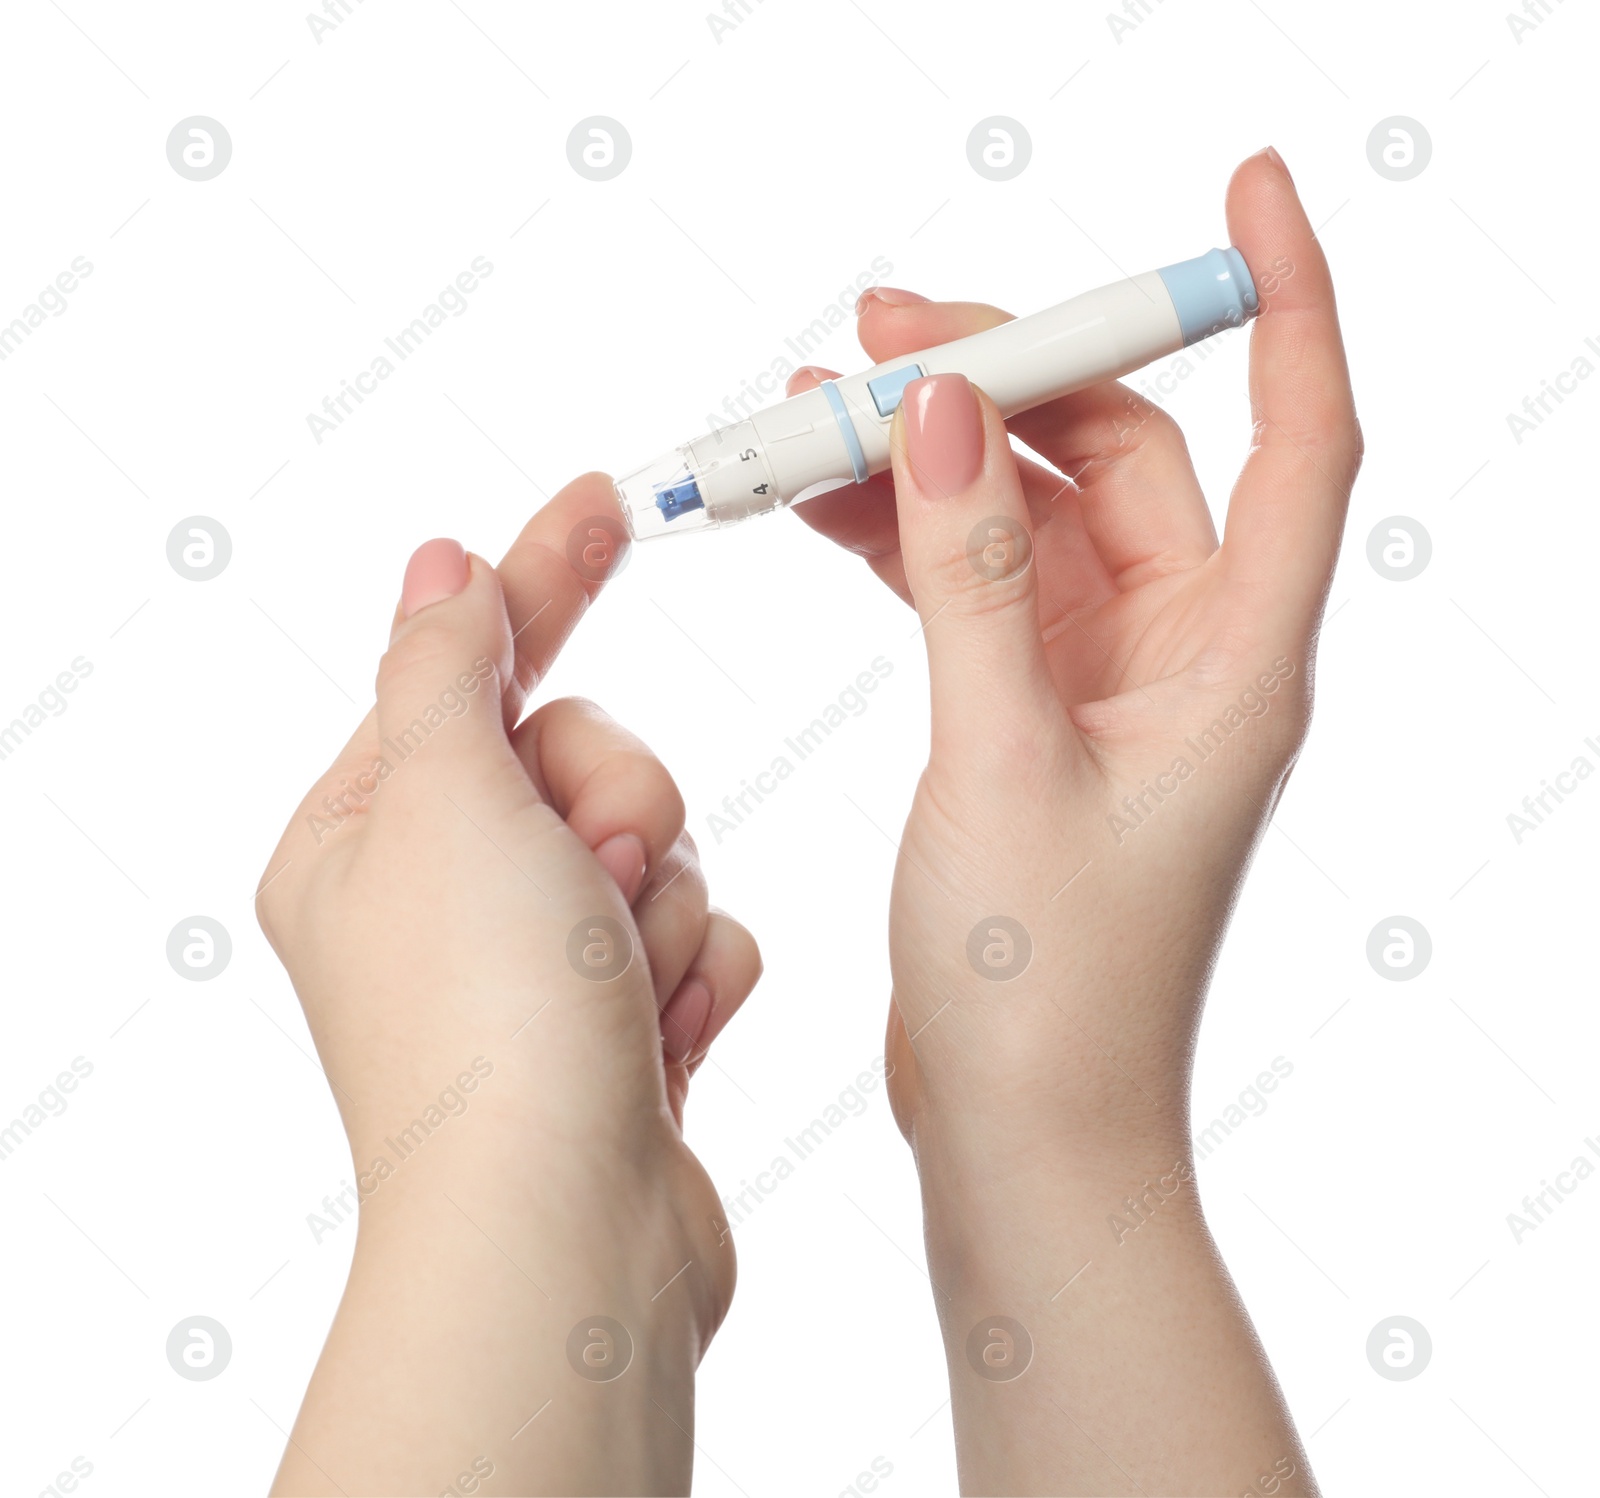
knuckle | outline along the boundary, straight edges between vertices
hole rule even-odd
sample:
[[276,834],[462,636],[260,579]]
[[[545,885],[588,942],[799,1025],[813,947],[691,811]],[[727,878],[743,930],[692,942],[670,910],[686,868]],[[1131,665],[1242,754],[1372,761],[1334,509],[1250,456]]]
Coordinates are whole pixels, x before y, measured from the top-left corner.
[[[661,776],[659,796],[665,820],[682,835],[687,816],[687,806],[681,790],[668,772],[657,763]],[[698,864],[698,851],[691,838],[687,843],[689,858]]]
[[280,923],[280,913],[278,900],[270,888],[264,889],[260,887],[270,875],[270,870],[264,870],[258,882],[258,890],[254,902],[254,911],[259,928],[270,944],[276,948],[275,932]]
[[1250,723],[1251,762],[1273,766],[1292,758],[1304,743],[1310,727],[1313,694],[1310,651],[1267,653],[1238,632],[1231,632],[1191,666],[1191,677],[1208,705],[1204,713],[1220,742]]
[[729,922],[735,951],[741,971],[749,975],[749,980],[752,985],[759,979],[764,970],[764,962],[758,941],[750,930],[741,923],[726,917]]
[[704,883],[705,877],[694,843],[687,832],[680,830],[672,845],[668,858],[675,868],[682,867],[693,870]]
[[653,892],[650,896],[650,903],[664,902],[668,908],[687,913],[703,927],[709,912],[709,893],[706,878],[697,860],[683,856],[681,849],[675,845],[671,853],[665,858],[652,881]]
[[1034,593],[1032,536],[1015,522],[999,519],[991,526],[980,521],[962,547],[942,549],[925,559],[921,571],[922,592],[964,617],[984,617],[1032,607]]
[[439,624],[421,623],[407,630],[393,642],[380,660],[377,675],[377,690],[380,698],[424,675],[453,676],[450,668],[455,650],[456,637],[454,632]]
[[1352,481],[1359,472],[1364,462],[1366,447],[1364,431],[1358,415],[1352,413],[1351,418],[1349,461],[1349,469]]
[[568,717],[605,722],[610,722],[609,716],[596,703],[584,696],[575,694],[553,699],[538,710],[537,716],[551,718],[564,718]]
[[1125,410],[1106,414],[1100,434],[1100,449],[1107,454],[1129,449],[1136,449],[1154,440],[1185,442],[1181,429],[1171,413],[1143,397],[1131,394]]
[[611,757],[611,774],[625,786],[628,793],[649,809],[652,820],[663,826],[675,841],[682,830],[687,811],[682,793],[670,773],[651,751],[641,745],[620,749]]
[[552,699],[543,703],[534,710],[520,727],[519,733],[528,734],[543,743],[548,735],[552,741],[559,742],[563,735],[570,733],[576,726],[592,722],[606,723],[610,720],[597,705],[585,697],[572,695]]
[[764,961],[757,939],[747,927],[719,907],[709,906],[702,960],[736,990],[747,994],[764,973]]
[[254,911],[259,929],[275,952],[282,952],[281,944],[292,913],[292,904],[287,897],[284,879],[279,877],[284,871],[281,857],[276,851],[258,879],[254,901]]

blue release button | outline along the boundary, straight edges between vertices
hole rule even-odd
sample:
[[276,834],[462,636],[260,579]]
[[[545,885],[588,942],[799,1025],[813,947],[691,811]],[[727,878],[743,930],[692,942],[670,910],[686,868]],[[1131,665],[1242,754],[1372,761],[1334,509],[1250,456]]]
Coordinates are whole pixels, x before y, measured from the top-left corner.
[[899,406],[906,385],[924,375],[919,365],[912,364],[868,381],[868,387],[879,415],[883,417],[890,417]]

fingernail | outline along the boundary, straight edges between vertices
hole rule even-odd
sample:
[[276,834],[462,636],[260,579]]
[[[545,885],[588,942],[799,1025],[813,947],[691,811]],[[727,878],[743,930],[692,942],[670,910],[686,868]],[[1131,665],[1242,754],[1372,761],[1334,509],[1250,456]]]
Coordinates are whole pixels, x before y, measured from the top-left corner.
[[859,318],[874,300],[892,307],[925,304],[931,299],[914,292],[893,287],[877,286],[869,288],[861,294],[856,305],[856,314]]
[[1269,145],[1263,152],[1293,183],[1293,177],[1283,158],[1276,148]]
[[698,979],[692,979],[681,986],[662,1011],[660,1023],[664,1050],[669,1060],[681,1065],[693,1054],[711,1013],[712,999],[708,987]]
[[808,376],[817,384],[836,377],[832,373],[818,366],[804,365],[795,370],[788,378],[788,384],[791,388],[802,376]]
[[617,885],[627,904],[631,905],[636,897],[643,880],[647,859],[645,846],[639,837],[632,833],[619,833],[609,838],[594,850],[598,860]]
[[901,406],[905,413],[907,456],[923,492],[941,496],[964,490],[975,480],[983,464],[984,435],[981,415],[971,385],[964,375],[953,373],[920,378],[906,385]]
[[408,619],[421,609],[459,594],[467,585],[470,575],[466,555],[460,543],[451,539],[435,539],[425,543],[414,552],[407,565],[402,593],[402,611]]

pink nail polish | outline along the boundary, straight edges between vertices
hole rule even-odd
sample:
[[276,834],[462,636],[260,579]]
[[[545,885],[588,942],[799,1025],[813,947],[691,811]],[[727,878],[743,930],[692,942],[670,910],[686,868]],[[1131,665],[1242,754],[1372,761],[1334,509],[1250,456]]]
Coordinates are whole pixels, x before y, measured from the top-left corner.
[[607,839],[594,850],[597,859],[616,883],[626,903],[631,905],[637,896],[644,877],[647,860],[645,845],[637,835],[632,833],[619,833]]
[[931,299],[914,292],[893,287],[877,286],[866,289],[858,299],[856,306],[856,316],[861,316],[874,300],[891,307],[925,304]]
[[449,539],[435,539],[425,543],[414,552],[407,565],[402,592],[402,612],[408,618],[427,606],[455,596],[467,586],[470,574],[466,554],[459,542]]
[[972,387],[964,375],[952,373],[926,377],[910,382],[905,389],[901,406],[905,413],[907,457],[919,486],[926,495],[936,498],[966,489],[977,477],[983,466],[984,434],[981,414]]
[[682,1064],[694,1054],[711,1013],[712,1001],[710,991],[700,979],[691,979],[680,987],[662,1011],[660,1022],[664,1052],[671,1062]]

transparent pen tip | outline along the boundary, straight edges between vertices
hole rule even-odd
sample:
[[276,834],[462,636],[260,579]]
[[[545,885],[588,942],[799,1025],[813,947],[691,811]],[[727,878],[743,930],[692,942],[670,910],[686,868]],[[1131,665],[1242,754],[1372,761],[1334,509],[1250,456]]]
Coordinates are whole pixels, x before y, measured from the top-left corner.
[[641,541],[661,536],[714,528],[717,523],[708,512],[695,474],[690,465],[688,448],[680,448],[615,481],[615,491],[632,536]]

